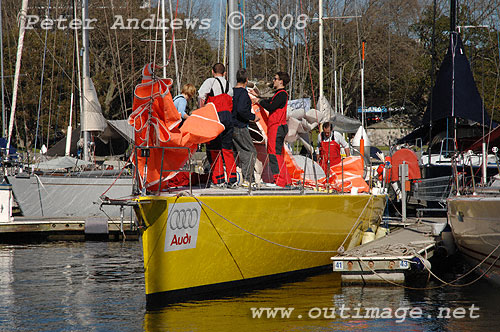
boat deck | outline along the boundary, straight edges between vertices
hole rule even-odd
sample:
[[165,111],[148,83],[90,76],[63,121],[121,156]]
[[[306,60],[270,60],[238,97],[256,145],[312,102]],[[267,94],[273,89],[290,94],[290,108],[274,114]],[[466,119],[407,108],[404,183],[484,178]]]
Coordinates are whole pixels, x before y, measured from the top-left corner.
[[[203,196],[239,196],[254,195],[258,196],[281,195],[323,195],[328,194],[327,191],[322,189],[318,190],[307,188],[303,188],[299,186],[294,186],[290,188],[274,187],[269,187],[263,186],[258,188],[247,188],[243,187],[229,188],[218,188],[214,187],[206,188],[194,187],[190,190],[188,187],[182,188],[171,189],[167,191],[162,191],[160,195],[163,196],[190,195],[198,197]],[[338,194],[351,195],[351,193],[341,193],[330,189],[329,194]],[[151,195],[158,195],[158,192],[152,192]],[[363,195],[367,193],[359,193]]]

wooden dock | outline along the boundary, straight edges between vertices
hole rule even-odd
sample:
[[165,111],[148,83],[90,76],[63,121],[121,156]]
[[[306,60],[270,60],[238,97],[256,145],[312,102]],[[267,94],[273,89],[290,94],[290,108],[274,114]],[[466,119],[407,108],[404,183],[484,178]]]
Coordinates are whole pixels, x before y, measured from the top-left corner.
[[108,220],[102,217],[78,218],[71,219],[67,218],[45,218],[41,217],[34,219],[23,217],[13,217],[12,221],[0,223],[0,243],[27,242],[52,241],[73,241],[94,240],[105,241],[134,240],[138,240],[138,231],[135,223],[128,221],[122,222],[119,220]]
[[333,271],[341,273],[342,284],[389,284],[394,283],[401,284],[415,276],[422,274],[428,275],[428,271],[431,267],[429,261],[439,240],[439,235],[446,224],[446,218],[429,218],[425,219],[410,219],[404,224],[404,228],[400,228],[381,238],[349,250],[340,255],[331,258],[333,262]]

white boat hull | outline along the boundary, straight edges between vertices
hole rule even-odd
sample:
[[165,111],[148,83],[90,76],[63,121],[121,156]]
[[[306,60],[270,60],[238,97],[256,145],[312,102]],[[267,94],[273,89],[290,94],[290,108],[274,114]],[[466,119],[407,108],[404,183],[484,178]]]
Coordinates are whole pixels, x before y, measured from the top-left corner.
[[479,274],[485,273],[485,277],[494,282],[495,284],[500,285],[500,207],[500,197],[490,196],[460,196],[448,199],[448,219],[458,248],[472,265],[475,266],[483,262],[478,269]]
[[[34,218],[39,217],[72,218],[80,217],[84,219],[88,217],[101,216],[118,220],[120,216],[120,206],[103,206],[102,211],[99,202],[99,197],[106,192],[106,196],[115,199],[129,197],[132,193],[132,177],[115,178],[117,176],[90,177],[42,175],[27,177],[7,176],[7,180],[12,186],[13,192],[23,216]],[[124,213],[125,220],[129,220],[133,213],[130,207],[126,207]]]

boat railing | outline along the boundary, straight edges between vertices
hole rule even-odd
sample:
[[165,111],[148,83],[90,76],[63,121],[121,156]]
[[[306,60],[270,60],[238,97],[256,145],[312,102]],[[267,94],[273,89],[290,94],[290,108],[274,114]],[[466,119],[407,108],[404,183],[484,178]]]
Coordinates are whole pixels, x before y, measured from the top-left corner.
[[415,145],[417,149],[418,153],[418,160],[422,160],[422,157],[424,153],[423,148],[423,142],[422,138],[417,138],[415,141]]
[[[174,191],[184,188],[192,193],[193,188],[202,189],[211,187],[212,175],[214,171],[213,164],[209,162],[206,154],[207,150],[193,152],[191,148],[183,147],[134,146],[134,163],[138,166],[138,158],[144,158],[144,166],[135,167],[134,186],[134,193],[138,195],[154,194],[159,195],[164,191]],[[237,171],[237,186],[246,189],[250,195],[253,190],[260,189],[279,190],[294,189],[304,194],[306,189],[311,189],[318,193],[344,193],[344,189],[349,185],[345,181],[343,171],[343,157],[341,167],[343,175],[339,176],[329,172],[317,174],[324,171],[318,169],[319,165],[315,163],[312,155],[306,155],[303,161],[296,160],[297,164],[302,170],[307,180],[302,175],[299,182],[296,178],[292,186],[285,188],[278,187],[274,188],[262,184],[268,181],[272,181],[272,175],[268,166],[269,160],[269,154],[257,149],[255,169],[256,178],[253,183],[247,183],[242,187],[245,170]],[[176,169],[170,169],[164,168],[164,160],[168,160],[170,153],[175,150],[185,150],[188,156],[186,162],[180,167]],[[148,162],[154,148],[161,150],[161,165],[155,172],[160,173],[153,183],[149,183],[148,174],[153,166]],[[181,179],[184,185],[179,185],[177,181],[172,187],[167,181],[167,177],[172,176],[173,172],[186,173]],[[233,155],[236,163],[240,155],[236,151]],[[217,149],[217,158],[223,158],[221,151]],[[334,184],[329,182],[334,176],[337,182]],[[369,166],[368,162],[366,157],[365,166]],[[225,178],[226,183],[229,180]]]
[[454,183],[454,178],[453,174],[448,176],[445,176],[426,179],[420,179],[414,183],[413,197],[420,201],[443,203],[445,203],[447,198],[451,195],[453,189]]
[[[165,174],[169,174],[172,172],[189,172],[189,190],[192,194],[192,174],[194,171],[192,167],[192,155],[190,147],[168,147],[146,146],[134,146],[134,153],[135,165],[138,165],[138,156],[145,158],[144,174],[141,178],[139,167],[135,167],[136,174],[135,178],[137,182],[142,180],[142,183],[134,183],[134,192],[141,188],[141,194],[146,195],[146,184],[148,172],[148,160],[151,154],[151,149],[157,149],[161,150],[161,162],[157,194],[161,193]],[[187,162],[181,167],[177,169],[164,169],[164,161],[166,157],[166,150],[186,150],[189,156]]]
[[[452,160],[452,166],[454,177],[455,185],[459,194],[469,194],[490,191],[485,187],[491,187],[487,180],[483,185],[481,167],[483,162],[487,162],[487,170],[486,179],[490,178],[490,181],[493,181],[496,174],[500,174],[500,165],[498,157],[496,153],[497,149],[493,149],[493,156],[496,162],[492,163],[497,167],[489,167],[489,156],[484,160],[482,155],[475,154],[473,151],[469,151],[458,154]],[[495,168],[498,172],[494,173]]]
[[441,143],[439,158],[439,163],[443,157],[446,158],[450,158],[450,155],[454,154],[456,152],[455,147],[455,143],[453,139],[448,137],[442,140]]

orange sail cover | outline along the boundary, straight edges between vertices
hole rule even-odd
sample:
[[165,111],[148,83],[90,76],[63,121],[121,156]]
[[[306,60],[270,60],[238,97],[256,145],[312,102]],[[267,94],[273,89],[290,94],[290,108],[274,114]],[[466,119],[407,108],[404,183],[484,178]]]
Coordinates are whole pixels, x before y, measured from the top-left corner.
[[133,111],[129,118],[129,122],[135,132],[135,146],[146,148],[150,153],[139,153],[133,159],[137,170],[139,187],[149,190],[158,190],[161,176],[162,182],[166,181],[176,175],[178,170],[183,167],[189,157],[196,149],[198,144],[204,143],[214,139],[224,130],[224,126],[220,123],[215,106],[211,102],[193,112],[180,129],[181,117],[174,105],[170,90],[173,82],[170,78],[162,79],[156,78],[153,71],[154,65],[150,63],[144,67],[142,80],[141,84],[137,85],[134,91]]
[[[351,157],[344,158],[343,173],[342,177],[342,164],[340,163],[331,167],[329,176],[321,178],[316,181],[305,178],[304,187],[315,188],[317,186],[322,189],[328,188],[332,190],[350,192],[353,187],[358,187],[358,192],[369,191],[369,186],[363,178],[364,169],[361,157]],[[284,158],[287,169],[292,179],[292,183],[296,185],[301,184],[304,180],[304,170],[296,162],[292,156],[292,152],[285,146]],[[257,104],[252,105],[253,112],[261,118],[257,125],[266,143],[267,143],[267,128],[268,112]],[[262,160],[263,163],[267,160]]]

